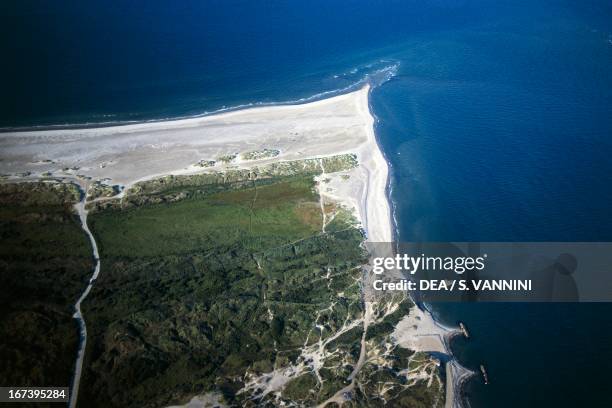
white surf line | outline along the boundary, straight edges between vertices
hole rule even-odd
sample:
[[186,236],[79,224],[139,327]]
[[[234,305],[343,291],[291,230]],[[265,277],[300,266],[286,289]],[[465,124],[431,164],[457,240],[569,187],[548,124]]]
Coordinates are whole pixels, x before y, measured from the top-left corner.
[[79,215],[82,228],[88,236],[92,246],[92,251],[94,259],[95,265],[94,271],[85,290],[75,304],[75,311],[73,318],[77,320],[80,331],[80,341],[71,390],[69,404],[69,408],[75,408],[76,406],[86,346],[87,338],[87,333],[86,324],[81,309],[81,304],[88,295],[100,271],[100,263],[99,254],[96,242],[87,224],[87,218],[88,212],[85,208],[86,195],[87,189],[83,188],[83,199],[78,203],[74,205]]
[[[362,104],[360,108],[368,120],[366,127],[368,141],[366,149],[362,150],[369,165],[363,166],[367,173],[367,180],[362,199],[362,223],[368,234],[368,239],[372,242],[393,242],[392,226],[395,222],[396,232],[398,227],[395,213],[384,207],[389,205],[390,199],[386,192],[390,163],[384,158],[374,130],[374,116],[370,109],[369,98],[370,86],[366,85],[368,97],[361,100]],[[447,378],[450,377],[451,387],[446,389],[446,407],[463,408],[461,397],[461,387],[467,377],[472,371],[460,365],[456,358],[452,353],[448,340],[444,336],[441,341],[446,354],[452,358],[452,364],[447,364],[446,368]],[[446,329],[448,334],[452,330],[443,326],[436,321],[430,310],[425,309],[424,313],[428,315],[435,324]],[[461,381],[456,381],[458,376]],[[384,180],[384,184],[379,182]]]

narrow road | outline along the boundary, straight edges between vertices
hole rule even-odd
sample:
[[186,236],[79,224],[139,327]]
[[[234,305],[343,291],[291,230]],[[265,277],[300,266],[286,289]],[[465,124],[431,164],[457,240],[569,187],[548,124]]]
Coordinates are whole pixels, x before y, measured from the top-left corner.
[[84,357],[87,339],[87,333],[86,324],[82,314],[81,307],[82,302],[88,295],[100,271],[100,263],[98,250],[96,242],[87,224],[87,218],[88,212],[85,208],[86,192],[85,188],[82,200],[78,203],[75,206],[81,221],[82,228],[88,236],[91,243],[93,257],[95,264],[94,271],[86,288],[75,304],[75,312],[73,317],[77,320],[80,332],[80,342],[75,367],[73,381],[71,387],[69,406],[71,408],[75,408],[77,401]]

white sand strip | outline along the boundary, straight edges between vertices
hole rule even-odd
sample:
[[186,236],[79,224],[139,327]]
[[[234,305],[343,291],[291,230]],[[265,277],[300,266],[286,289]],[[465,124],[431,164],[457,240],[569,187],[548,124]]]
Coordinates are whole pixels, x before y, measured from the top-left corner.
[[[328,156],[351,152],[357,154],[361,165],[345,185],[346,192],[336,197],[332,188],[328,193],[356,210],[356,215],[362,222],[370,241],[389,242],[392,236],[389,205],[385,193],[388,172],[387,165],[376,142],[368,101],[369,85],[357,91],[307,104],[259,107],[195,118],[95,128],[0,133],[0,173],[11,176],[29,172],[31,178],[40,177],[49,172],[55,177],[74,177],[80,175],[128,187],[138,181],[169,174],[191,174],[234,167],[246,168],[281,160],[293,160]],[[280,150],[277,157],[249,161],[241,160],[240,154],[265,148]],[[230,164],[218,162],[215,166],[205,169],[195,165],[201,160],[216,160],[223,155],[238,154],[237,159]]]

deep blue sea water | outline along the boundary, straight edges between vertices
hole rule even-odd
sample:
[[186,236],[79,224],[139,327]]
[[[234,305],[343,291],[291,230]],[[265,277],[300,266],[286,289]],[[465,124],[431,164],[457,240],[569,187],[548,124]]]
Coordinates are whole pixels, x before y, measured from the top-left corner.
[[[608,1],[489,1],[449,0],[336,2],[330,1],[255,2],[210,0],[174,2],[23,2],[0,5],[1,84],[0,127],[148,120],[197,114],[240,105],[306,100],[353,88],[368,79],[379,85],[372,90],[372,108],[378,119],[377,136],[392,167],[392,193],[400,239],[452,241],[611,241],[612,229],[612,4]],[[455,340],[453,350],[460,362],[471,369],[485,362],[492,384],[485,386],[476,378],[465,391],[472,407],[610,407],[612,399],[607,386],[612,360],[612,304],[527,305],[523,304],[433,304],[435,315],[444,323],[466,322],[473,338]]]

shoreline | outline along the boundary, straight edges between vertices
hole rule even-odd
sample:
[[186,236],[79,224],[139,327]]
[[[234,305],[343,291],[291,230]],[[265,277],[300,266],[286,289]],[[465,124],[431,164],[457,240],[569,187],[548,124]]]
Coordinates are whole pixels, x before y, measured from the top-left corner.
[[[372,83],[379,85],[396,75],[399,65],[399,61],[389,60],[381,60],[377,62],[385,64],[380,68],[366,72],[363,76],[348,85],[337,88],[322,91],[311,95],[289,100],[264,102],[250,102],[229,106],[223,106],[199,113],[185,114],[179,114],[175,116],[154,117],[131,120],[104,121],[96,122],[53,123],[25,126],[0,126],[0,134],[5,133],[36,132],[58,130],[77,130],[124,126],[138,124],[151,124],[163,122],[171,122],[179,120],[195,119],[237,111],[266,107],[293,106],[303,105],[355,92]],[[102,116],[116,116],[115,113]],[[367,67],[370,68],[376,63],[372,63]]]
[[[89,185],[100,180],[123,187],[123,192],[114,197],[122,197],[126,190],[135,183],[164,175],[194,174],[266,165],[274,162],[319,158],[348,153],[356,154],[360,166],[348,171],[323,175],[317,189],[323,200],[330,199],[352,211],[366,233],[366,242],[392,243],[398,235],[391,206],[390,163],[386,160],[375,134],[375,118],[370,105],[370,85],[366,84],[358,90],[312,102],[254,107],[191,118],[92,128],[43,130],[0,133],[0,171],[27,174],[15,177],[24,181],[39,179],[47,173],[52,178]],[[416,351],[444,353],[452,358],[446,339],[453,331],[436,323],[430,312],[415,305],[398,326],[418,314],[419,325],[404,326],[397,342]],[[240,158],[245,152],[268,148],[277,149],[278,156],[251,160]],[[198,161],[224,156],[231,155],[238,158],[226,163],[217,162],[212,168],[197,167]],[[79,313],[78,306],[87,294],[99,270],[99,260],[85,293],[77,300],[75,318]],[[79,349],[76,366],[75,389],[78,385],[78,374],[82,364],[83,350]],[[364,325],[367,329],[370,306],[366,300]],[[446,391],[446,397],[456,402],[456,396]],[[86,333],[84,323],[79,325],[81,334]],[[452,377],[452,369],[447,367],[447,379]],[[366,351],[363,340],[361,362]],[[90,201],[85,190],[84,204]],[[18,181],[8,177],[4,181]]]
[[[474,373],[460,365],[452,353],[450,342],[454,336],[462,334],[457,328],[447,327],[438,322],[427,308],[421,309],[416,303],[408,315],[403,318],[396,328],[396,331],[401,323],[405,325],[404,332],[409,331],[408,327],[414,327],[418,324],[422,328],[424,324],[427,329],[414,333],[408,341],[412,349],[428,352],[438,352],[444,354],[450,358],[445,364],[446,379],[445,390],[445,408],[460,408],[464,406],[462,398],[462,388],[464,384]],[[370,122],[367,129],[370,143],[373,153],[369,153],[379,170],[373,172],[375,180],[366,195],[370,196],[361,210],[364,215],[362,222],[368,234],[368,240],[372,242],[392,242],[398,239],[399,233],[392,207],[390,170],[391,165],[384,156],[383,151],[375,134],[375,115],[371,112],[369,93],[371,88],[367,85],[368,95],[365,101],[365,111],[369,118]],[[372,234],[367,227],[373,223],[386,226]],[[371,205],[373,203],[385,201],[385,205]],[[417,317],[413,320],[409,318]]]
[[[329,156],[351,152],[366,141],[367,136],[361,127],[365,118],[358,113],[356,106],[368,90],[367,86],[357,91],[304,104],[257,107],[202,117],[97,128],[14,132],[0,133],[0,169],[7,180],[49,177],[54,178],[74,177],[80,175],[96,180],[105,180],[109,183],[128,186],[135,182],[170,174],[195,174],[209,170],[222,171],[232,168],[244,168],[263,165],[280,160],[296,160]],[[271,159],[247,160],[237,159],[229,163],[219,162],[218,157],[243,153],[263,148],[276,148],[281,154]],[[198,161],[217,159],[217,163],[208,169],[197,166]]]
[[[461,334],[459,327],[448,327],[437,321],[431,311],[426,307],[422,308],[415,304],[408,315],[396,326],[396,333],[401,323],[405,326],[404,332],[409,331],[408,327],[427,326],[426,334],[414,333],[412,338],[404,339],[404,342],[409,348],[431,353],[442,353],[450,359],[444,363],[446,379],[445,384],[445,408],[464,408],[462,389],[465,384],[475,373],[459,364],[458,360],[453,355],[450,344],[452,338]],[[392,200],[391,170],[392,165],[384,156],[383,150],[376,138],[374,130],[375,116],[371,111],[368,98],[368,110],[372,120],[372,138],[385,167],[385,180],[384,196],[390,209],[388,218],[391,230],[388,240],[382,242],[390,242],[399,240],[399,230],[395,213],[395,207]],[[401,339],[397,342],[401,344]]]
[[[367,135],[367,143],[361,148],[359,159],[360,165],[366,168],[368,178],[365,182],[367,190],[360,210],[362,214],[362,224],[368,235],[368,240],[372,242],[392,242],[394,238],[391,213],[387,191],[389,180],[389,165],[383,154],[375,134],[374,126],[375,121],[370,109],[369,99],[370,85],[365,85],[366,98],[362,98],[359,108],[361,114],[367,118],[365,128]],[[372,224],[380,226],[380,229],[374,229]]]
[[[369,82],[361,86],[357,83],[341,89],[326,91],[308,97],[282,102],[257,102],[238,105],[199,114],[155,119],[128,121],[106,122],[95,122],[79,124],[68,124],[46,125],[27,127],[6,127],[0,128],[0,137],[10,135],[24,137],[43,132],[50,133],[79,132],[83,134],[92,133],[108,133],[105,131],[133,131],[143,128],[163,128],[165,124],[174,127],[198,124],[209,119],[220,119],[246,112],[253,113],[262,113],[270,109],[289,108],[289,110],[306,106],[310,108],[318,104],[325,104],[338,98],[349,96],[361,92],[365,89],[370,89]],[[325,95],[334,95],[328,97]]]
[[73,123],[51,124],[45,124],[29,126],[8,126],[0,127],[0,133],[36,132],[58,130],[58,131],[96,129],[110,127],[119,127],[131,125],[146,124],[151,124],[163,122],[172,122],[180,120],[197,119],[231,112],[257,108],[287,106],[295,106],[307,104],[354,92],[364,86],[364,78],[352,84],[342,88],[323,91],[313,95],[293,100],[283,101],[261,102],[251,102],[228,107],[223,107],[208,111],[187,115],[183,115],[136,120],[124,120],[110,121]]

